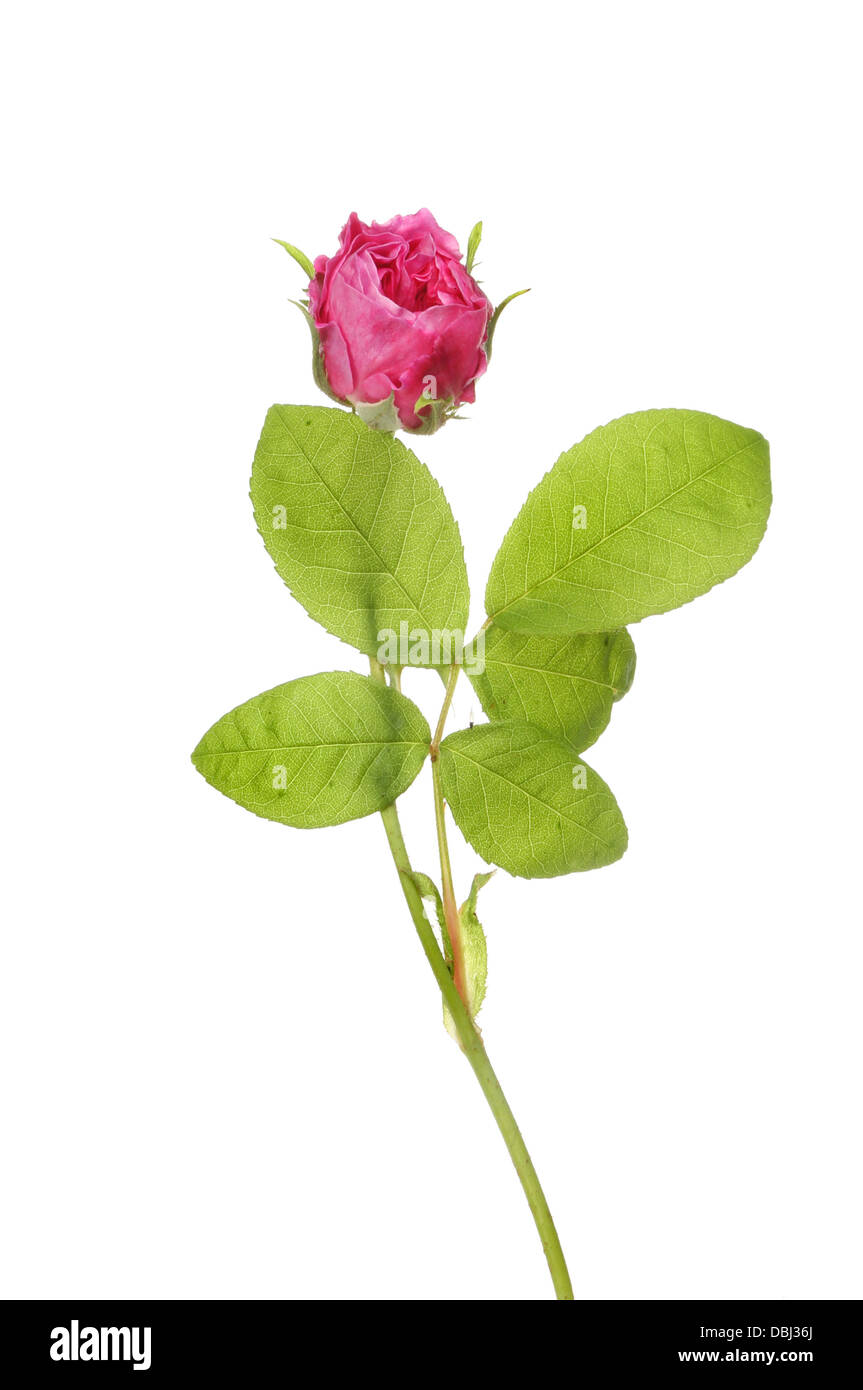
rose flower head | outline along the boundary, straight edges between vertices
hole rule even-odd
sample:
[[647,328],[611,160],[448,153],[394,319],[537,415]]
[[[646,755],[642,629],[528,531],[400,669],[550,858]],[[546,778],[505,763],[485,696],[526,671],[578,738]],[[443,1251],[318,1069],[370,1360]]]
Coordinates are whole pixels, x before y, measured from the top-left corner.
[[331,257],[320,255],[313,264],[291,244],[280,242],[309,274],[308,301],[301,305],[313,333],[315,382],[334,400],[349,405],[371,428],[432,434],[463,405],[475,401],[475,384],[489,362],[492,336],[500,312],[512,294],[495,309],[470,273],[481,235],[481,222],[471,232],[464,264],[456,238],[444,230],[425,207],[413,215],[397,216],[385,223],[365,223],[353,212],[342,230],[338,251]]

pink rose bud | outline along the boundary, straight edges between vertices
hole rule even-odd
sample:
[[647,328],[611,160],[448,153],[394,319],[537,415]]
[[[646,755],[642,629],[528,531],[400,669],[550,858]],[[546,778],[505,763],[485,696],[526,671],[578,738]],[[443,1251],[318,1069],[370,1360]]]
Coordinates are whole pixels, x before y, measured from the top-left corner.
[[454,237],[442,229],[427,208],[414,214],[367,226],[352,212],[340,236],[340,248],[333,257],[319,256],[312,266],[305,256],[287,243],[281,243],[313,277],[309,284],[307,313],[315,343],[315,378],[319,386],[340,403],[349,404],[372,428],[432,433],[464,403],[475,401],[475,382],[486,370],[497,313],[470,273],[481,231],[481,223],[471,233],[466,266]]

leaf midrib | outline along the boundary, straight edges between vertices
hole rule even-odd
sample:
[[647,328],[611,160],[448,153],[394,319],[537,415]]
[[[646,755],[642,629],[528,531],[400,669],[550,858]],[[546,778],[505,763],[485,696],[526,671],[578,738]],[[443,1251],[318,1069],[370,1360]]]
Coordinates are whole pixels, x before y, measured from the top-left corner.
[[424,740],[414,739],[412,740],[352,740],[345,742],[329,742],[321,740],[310,743],[296,743],[257,747],[229,748],[217,750],[207,750],[195,754],[197,758],[244,754],[255,754],[310,749],[323,749],[378,748],[390,748],[405,747],[423,749],[427,746]]

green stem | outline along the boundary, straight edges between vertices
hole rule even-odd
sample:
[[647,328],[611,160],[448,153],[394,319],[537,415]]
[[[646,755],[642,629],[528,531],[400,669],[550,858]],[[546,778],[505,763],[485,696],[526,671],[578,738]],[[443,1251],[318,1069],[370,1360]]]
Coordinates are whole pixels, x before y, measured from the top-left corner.
[[451,976],[424,911],[421,896],[416,888],[395,805],[391,805],[381,813],[393,858],[398,870],[403,892],[423,950],[454,1021],[463,1050],[471,1066],[501,1133],[519,1178],[538,1231],[557,1297],[561,1300],[573,1300],[573,1292],[564,1256],[550,1210],[525,1142],[480,1038]]
[[455,663],[449,668],[444,699],[437,726],[430,746],[436,827],[441,873],[441,882],[444,917],[451,950],[454,983],[463,1001],[468,1005],[466,967],[462,925],[454,890],[446,830],[445,805],[441,783],[439,764],[439,750],[445,724],[458,678],[460,667]]
[[436,761],[445,723],[451,704],[461,668],[457,663],[450,666],[448,670],[445,691],[445,696],[431,745],[432,757]]
[[[439,947],[433,930],[427,919],[420,894],[416,887],[395,804],[381,812],[392,856],[398,871],[403,893],[423,950],[454,1022],[462,1049],[477,1079],[503,1138],[519,1178],[538,1231],[557,1297],[560,1300],[573,1301],[573,1291],[564,1256],[549,1207],[532,1161],[514,1116],[489,1060],[482,1040],[475,1027]],[[436,736],[440,735],[452,695],[448,681],[448,696]],[[385,674],[377,662],[372,662],[372,676],[381,681]],[[457,673],[450,683],[454,689]]]

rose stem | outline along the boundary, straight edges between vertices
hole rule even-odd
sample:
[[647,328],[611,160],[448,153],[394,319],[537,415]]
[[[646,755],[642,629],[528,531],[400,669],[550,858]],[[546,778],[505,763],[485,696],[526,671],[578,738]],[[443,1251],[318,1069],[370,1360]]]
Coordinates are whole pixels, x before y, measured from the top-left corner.
[[452,955],[454,983],[463,1001],[468,1004],[463,936],[460,917],[454,891],[446,831],[445,806],[441,785],[439,766],[439,749],[447,716],[452,700],[460,668],[457,664],[452,664],[447,674],[445,697],[430,748],[434,797],[436,831],[438,840],[444,915]]
[[[381,815],[406,902],[423,950],[454,1022],[462,1049],[471,1066],[497,1124],[516,1170],[537,1228],[558,1300],[573,1301],[573,1291],[564,1256],[549,1207],[522,1135],[486,1052],[484,1044],[472,1021],[445,961],[424,911],[422,900],[415,883],[396,808],[395,803],[382,811]],[[436,735],[439,740],[456,682],[453,678],[447,685],[447,695]],[[383,683],[385,679],[383,670],[376,661],[372,661],[372,676]]]

